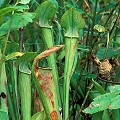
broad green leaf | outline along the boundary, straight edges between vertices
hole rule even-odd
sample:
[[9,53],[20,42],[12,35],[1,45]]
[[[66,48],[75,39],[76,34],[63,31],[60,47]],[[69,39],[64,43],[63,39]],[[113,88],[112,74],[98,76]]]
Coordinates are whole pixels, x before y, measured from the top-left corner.
[[6,22],[7,23],[2,24],[2,26],[0,28],[0,36],[2,36],[6,34],[8,31],[10,27],[11,30],[15,30],[21,28],[25,26],[29,23],[32,22],[33,17],[34,19],[34,14],[27,12],[23,13],[18,14],[20,13],[16,13],[12,16],[13,17]]
[[28,67],[28,63],[32,60],[37,56],[37,53],[35,52],[28,52],[26,53],[19,58],[17,59],[16,64],[18,65],[19,63],[19,68],[20,72],[27,73],[27,74],[31,74],[31,72],[29,68]]
[[[120,54],[120,49],[118,48],[109,48],[108,50],[107,57],[105,58],[110,58],[115,57],[115,56]],[[99,50],[96,55],[99,59],[100,60],[104,59],[105,51],[106,53],[106,48],[103,48]]]
[[109,104],[109,109],[116,109],[120,108],[120,95],[116,96],[116,98],[112,99],[110,105]]
[[20,3],[23,4],[27,4],[32,0],[20,0],[19,4]]
[[45,111],[43,111],[41,112],[35,113],[31,118],[31,120],[46,120],[46,118]]
[[5,15],[15,10],[17,10],[17,8],[11,7],[5,7],[7,8],[0,9],[0,17]]
[[113,110],[114,109],[119,109],[120,107],[120,97],[119,93],[115,91],[116,92],[108,93],[104,94],[97,97],[98,98],[93,99],[93,102],[88,106],[90,107],[88,107],[83,111],[86,113],[92,114],[97,112],[109,109]]
[[109,90],[111,93],[115,93],[120,94],[120,85],[112,85],[114,86],[109,86]]
[[2,9],[0,9],[0,16],[3,16],[11,12],[16,10],[19,11],[23,12],[23,10],[28,9],[29,9],[29,6],[27,5],[22,6],[24,5],[20,6],[14,6],[6,7]]
[[70,9],[64,13],[61,19],[61,23],[64,28],[66,29],[66,33],[65,36],[68,37],[77,37],[78,38],[79,37],[78,32],[79,30],[85,27],[85,21],[82,17],[80,13],[73,8]]
[[38,20],[39,18],[39,25],[42,27],[46,27],[51,28],[51,26],[49,24],[49,20],[50,20],[54,17],[56,13],[56,9],[55,5],[51,2],[50,1],[46,1],[41,4],[40,5],[36,10],[35,12],[36,14],[35,19]]
[[117,96],[116,94],[107,93],[102,95],[101,95],[94,99],[94,101],[89,105],[90,106],[86,108],[83,112],[89,114],[87,113],[91,114],[101,111],[108,109],[110,109],[111,104],[112,100],[113,100],[118,97]]
[[101,95],[94,99],[94,101],[88,106],[90,107],[88,107],[83,111],[86,113],[92,114],[97,112],[109,109],[113,110],[111,109],[119,109],[120,107],[120,94],[119,96],[120,90],[120,85],[113,85],[115,86],[110,86],[109,89],[111,93],[108,93]]
[[6,61],[16,57],[21,56],[24,54],[20,52],[15,52],[13,53],[12,53],[6,56],[5,59]]
[[0,120],[9,120],[9,117],[7,112],[2,111],[2,109],[0,109]]
[[85,78],[93,78],[93,79],[97,78],[97,75],[95,74],[91,74],[90,72],[84,71],[83,76],[84,74]]
[[105,94],[106,92],[102,86],[97,82],[92,79],[93,84],[96,88],[101,94]]
[[94,30],[95,29],[99,32],[106,32],[107,30],[102,26],[97,24],[94,26]]
[[0,0],[0,8],[2,8],[9,4],[10,0]]

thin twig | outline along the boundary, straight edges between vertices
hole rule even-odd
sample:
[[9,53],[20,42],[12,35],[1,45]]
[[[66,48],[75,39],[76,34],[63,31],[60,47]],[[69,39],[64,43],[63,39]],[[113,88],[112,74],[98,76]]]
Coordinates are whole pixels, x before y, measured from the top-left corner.
[[96,12],[98,0],[96,0],[95,5],[93,16],[93,21],[91,31],[91,35],[90,42],[90,46],[92,46],[92,41],[94,32],[94,28],[96,17]]
[[77,118],[78,120],[80,116],[80,115],[85,104],[89,95],[92,88],[93,88],[93,84],[91,84],[86,95],[81,107],[79,113],[77,114],[79,114]]
[[24,52],[24,28],[21,28],[20,30],[21,34],[20,43],[20,52]]

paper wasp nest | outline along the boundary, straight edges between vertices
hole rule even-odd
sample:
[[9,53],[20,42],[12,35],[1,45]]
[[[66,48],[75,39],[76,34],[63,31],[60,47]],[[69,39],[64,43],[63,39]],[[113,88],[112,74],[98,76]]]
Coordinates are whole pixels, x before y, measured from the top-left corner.
[[114,66],[120,66],[120,65],[117,59],[105,59],[104,61],[100,61],[93,53],[92,57],[92,61],[93,59],[94,63],[96,63],[98,67],[98,76],[100,79],[109,80],[110,80],[110,77],[115,75]]
[[98,70],[99,76],[102,80],[103,79],[109,80],[112,72],[112,66],[109,62],[109,60],[105,59],[107,60],[105,60],[102,62],[101,63],[98,67]]

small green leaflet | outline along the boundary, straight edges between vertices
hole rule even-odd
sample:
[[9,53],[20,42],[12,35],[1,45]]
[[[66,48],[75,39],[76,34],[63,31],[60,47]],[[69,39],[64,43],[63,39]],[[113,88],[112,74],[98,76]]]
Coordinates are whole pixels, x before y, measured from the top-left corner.
[[94,30],[95,29],[99,32],[106,32],[107,30],[102,26],[97,24],[94,26]]
[[22,0],[18,3],[24,4],[28,4],[31,0]]

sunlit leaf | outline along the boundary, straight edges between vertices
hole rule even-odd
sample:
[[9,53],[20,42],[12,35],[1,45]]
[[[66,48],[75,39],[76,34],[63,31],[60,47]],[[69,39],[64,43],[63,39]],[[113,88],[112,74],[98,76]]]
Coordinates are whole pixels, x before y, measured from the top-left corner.
[[117,96],[116,94],[106,93],[106,94],[98,96],[98,97],[94,99],[94,101],[82,112],[89,114],[87,113],[91,114],[101,111],[108,109],[109,109],[110,106],[112,101],[113,100],[118,97]]
[[32,0],[20,0],[19,4],[20,3],[23,4],[27,4]]
[[20,52],[15,52],[13,53],[12,53],[6,56],[5,59],[6,61],[16,57],[22,56],[24,54]]
[[94,26],[94,30],[95,29],[99,32],[106,32],[107,30],[102,26],[97,24]]
[[21,28],[25,26],[29,23],[32,22],[33,17],[34,19],[34,14],[27,12],[23,13],[20,13],[22,14],[16,13],[14,14],[11,19],[9,19],[6,23],[2,24],[2,26],[0,28],[0,36],[1,36],[5,35],[8,31],[9,29],[14,30]]
[[109,86],[109,91],[112,93],[116,93],[120,94],[120,85],[112,85],[114,86]]
[[[88,107],[83,111],[86,113],[93,114],[94,113],[108,109],[119,109],[120,107],[120,94],[119,96],[120,90],[120,85],[113,85],[115,86],[110,86],[109,89],[111,93],[107,93],[102,95],[97,96],[94,100],[93,98],[93,102],[88,106],[90,107]],[[103,92],[104,94],[104,91]]]
[[11,7],[5,7],[7,8],[0,9],[0,16],[3,16],[15,10],[17,10],[17,8]]

